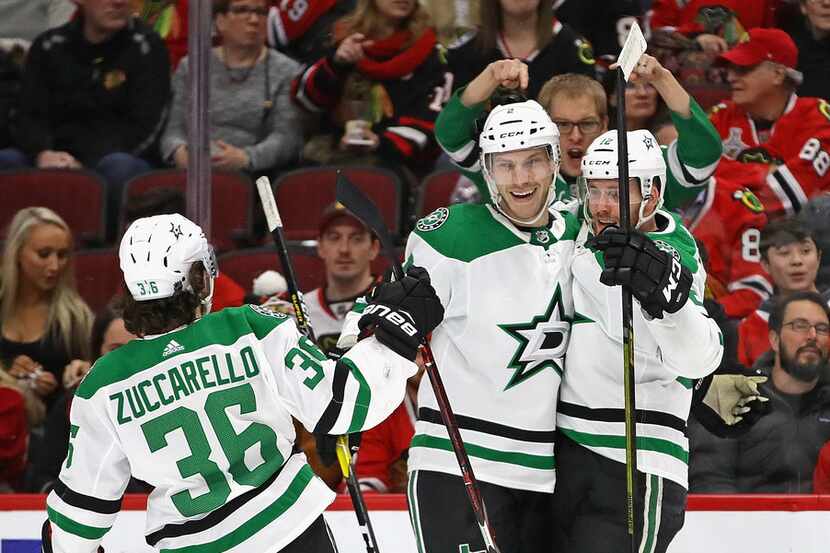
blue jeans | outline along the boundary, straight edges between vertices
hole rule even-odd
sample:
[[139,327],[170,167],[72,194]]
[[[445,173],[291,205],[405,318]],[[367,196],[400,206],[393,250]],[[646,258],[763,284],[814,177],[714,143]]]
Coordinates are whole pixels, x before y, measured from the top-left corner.
[[[106,240],[111,241],[117,239],[119,217],[121,208],[121,199],[126,182],[141,174],[151,171],[153,167],[145,160],[134,155],[122,152],[114,152],[101,157],[94,166],[89,168],[99,174],[105,181],[107,185],[105,193],[106,203]],[[33,163],[24,152],[15,148],[0,149],[0,170],[32,167]]]

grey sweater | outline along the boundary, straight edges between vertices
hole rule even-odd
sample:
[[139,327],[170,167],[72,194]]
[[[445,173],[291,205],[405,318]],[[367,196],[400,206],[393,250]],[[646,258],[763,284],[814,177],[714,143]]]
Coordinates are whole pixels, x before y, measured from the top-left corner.
[[[290,100],[291,81],[300,68],[300,64],[273,49],[251,69],[246,78],[247,69],[227,69],[214,49],[210,62],[210,140],[220,140],[243,149],[250,158],[249,170],[259,171],[281,166],[297,160],[303,141],[302,115]],[[172,162],[173,153],[181,144],[186,144],[190,93],[188,87],[188,58],[183,58],[172,79],[173,100],[169,121],[161,140],[160,148],[163,159]],[[265,101],[273,102],[269,113],[265,106]]]

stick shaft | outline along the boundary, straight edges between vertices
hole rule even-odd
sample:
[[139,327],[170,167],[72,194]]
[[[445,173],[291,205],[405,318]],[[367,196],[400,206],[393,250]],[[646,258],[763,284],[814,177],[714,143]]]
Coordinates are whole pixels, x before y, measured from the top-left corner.
[[[282,222],[278,211],[269,179],[261,176],[256,183],[270,233],[275,243],[282,267],[284,271],[291,303],[294,309],[298,328],[307,338],[316,343],[315,337],[308,315],[308,311],[298,287],[298,281],[287,248],[282,229]],[[341,435],[338,439],[338,457],[345,456],[341,461],[341,467],[346,478],[348,488],[359,526],[365,542],[367,553],[379,553],[372,525],[369,516],[367,507],[355,474],[351,454],[348,448],[348,438]],[[340,441],[345,443],[345,452],[340,451]],[[342,468],[343,461],[347,465]]]
[[[630,551],[636,553],[635,532],[636,525],[634,503],[636,488],[637,462],[636,451],[636,407],[635,396],[634,363],[633,303],[631,292],[626,287],[622,287],[622,320],[624,375],[626,476],[626,519],[627,529],[630,539]],[[617,124],[620,226],[627,232],[631,231],[630,218],[628,163],[625,99],[626,82],[622,69],[617,69]]]

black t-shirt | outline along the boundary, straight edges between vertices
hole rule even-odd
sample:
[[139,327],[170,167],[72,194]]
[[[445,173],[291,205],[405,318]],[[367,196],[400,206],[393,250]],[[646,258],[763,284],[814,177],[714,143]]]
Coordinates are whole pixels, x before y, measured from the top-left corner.
[[32,342],[15,342],[0,335],[0,357],[6,367],[11,367],[13,359],[20,355],[25,355],[42,365],[43,369],[51,373],[55,376],[58,386],[50,395],[44,398],[49,409],[63,391],[62,377],[64,368],[71,360],[69,352],[48,331],[42,339]]
[[641,0],[565,0],[557,8],[555,14],[559,20],[569,25],[591,42],[596,56],[611,56],[615,59],[618,56],[633,21],[637,19],[641,27],[643,27],[642,17],[645,13]]
[[[526,96],[530,99],[535,99],[545,82],[555,75],[567,73],[580,73],[595,77],[595,64],[590,43],[583,38],[567,25],[554,22],[554,36],[549,44],[524,61],[528,66],[529,84]],[[492,62],[508,58],[509,54],[496,47],[488,52],[481,51],[476,38],[477,33],[473,31],[466,34],[451,45],[447,53],[447,59],[449,68],[453,75],[453,90],[466,85],[487,67]]]

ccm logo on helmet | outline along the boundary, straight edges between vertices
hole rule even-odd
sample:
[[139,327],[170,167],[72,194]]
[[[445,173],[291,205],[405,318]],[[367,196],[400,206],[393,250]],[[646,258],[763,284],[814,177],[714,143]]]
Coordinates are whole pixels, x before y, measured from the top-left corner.
[[512,132],[508,132],[500,134],[499,138],[511,137],[520,135],[524,134],[524,131],[510,131]]
[[375,314],[394,324],[410,336],[417,336],[417,330],[411,322],[404,317],[401,313],[381,304],[369,304],[362,313],[367,314]]
[[587,160],[585,165],[611,165],[611,161],[609,160]]

